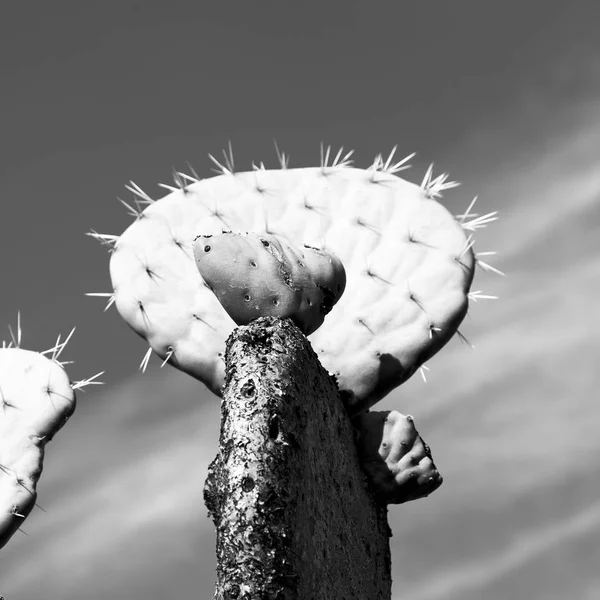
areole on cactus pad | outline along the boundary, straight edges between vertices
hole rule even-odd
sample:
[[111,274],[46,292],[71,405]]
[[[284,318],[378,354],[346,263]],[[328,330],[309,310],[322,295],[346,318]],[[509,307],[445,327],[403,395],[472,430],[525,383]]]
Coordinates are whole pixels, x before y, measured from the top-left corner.
[[288,168],[286,155],[279,154],[281,168],[270,170],[261,165],[248,172],[236,172],[230,151],[222,165],[213,158],[220,175],[206,178],[175,172],[175,186],[165,186],[170,193],[156,202],[133,183],[127,188],[135,194],[135,205],[126,205],[136,220],[120,235],[90,234],[111,248],[110,273],[114,291],[97,296],[108,296],[126,322],[151,345],[141,365],[145,369],[152,350],[164,360],[204,382],[217,395],[224,381],[224,343],[236,324],[204,282],[194,263],[193,240],[200,236],[223,234],[223,230],[272,235],[292,246],[308,245],[336,255],[345,268],[346,287],[342,297],[309,339],[325,368],[336,376],[340,389],[346,392],[352,412],[367,409],[415,373],[422,365],[451,339],[467,312],[469,299],[492,297],[469,291],[477,264],[495,271],[475,256],[471,233],[497,218],[495,213],[479,216],[470,214],[473,203],[457,218],[438,202],[443,191],[457,185],[444,174],[434,178],[430,166],[420,187],[395,175],[407,167],[407,158],[393,163],[393,153],[385,160],[379,155],[368,169],[353,168],[348,154],[339,153],[330,161],[330,152],[322,150],[320,167]]

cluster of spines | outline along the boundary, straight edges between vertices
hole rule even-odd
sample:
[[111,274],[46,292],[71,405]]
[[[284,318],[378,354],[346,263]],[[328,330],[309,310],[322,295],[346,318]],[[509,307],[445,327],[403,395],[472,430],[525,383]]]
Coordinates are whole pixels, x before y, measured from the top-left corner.
[[[469,235],[461,252],[455,259],[460,264],[464,266],[461,260],[474,246],[473,234],[498,219],[498,210],[481,215],[471,212],[478,198],[475,196],[464,213],[454,216],[456,220]],[[386,180],[377,179],[376,174],[396,174],[411,167],[409,162],[417,153],[412,153],[394,163],[396,145],[385,159],[383,154],[378,154],[371,165],[366,169],[371,183],[380,183]],[[443,196],[443,192],[457,187],[461,184],[456,181],[449,181],[449,174],[443,173],[434,177],[432,162],[427,169],[420,185],[426,198],[439,201]],[[343,147],[333,156],[331,146],[320,145],[320,171],[325,176],[353,165],[353,150],[345,152]],[[131,181],[124,187],[134,195],[133,206],[120,198],[117,199],[127,208],[129,214],[136,219],[143,218],[145,207],[155,202],[140,186]],[[173,180],[175,185],[159,184],[159,186],[171,192],[187,193],[189,184],[199,183],[202,179],[188,162],[189,174],[173,169]],[[215,166],[211,170],[219,175],[235,176],[236,171],[231,142],[226,150],[222,151],[223,159],[219,160],[210,153],[209,157]],[[120,235],[102,234],[92,230],[87,234],[97,240],[111,252],[115,251]],[[481,257],[495,255],[493,251],[473,252],[475,262],[482,270],[500,275],[504,273],[483,260]],[[289,155],[281,151],[275,141],[275,149],[280,168],[289,169]],[[109,298],[104,311],[115,303],[115,291],[111,292],[93,292],[85,295]],[[497,296],[485,294],[479,290],[468,293],[468,298],[473,301],[497,299]],[[369,276],[379,279],[384,283],[392,283],[367,264],[366,272]],[[377,228],[365,220],[358,218],[357,225],[371,229],[375,235],[382,235]],[[148,348],[140,365],[140,370],[145,371],[152,353],[152,348]],[[212,210],[212,215],[222,221],[226,228],[230,228],[216,205]],[[442,330],[430,322],[429,329],[429,339]],[[461,331],[457,330],[458,338],[474,349],[474,346]],[[173,356],[174,352],[171,347],[167,352],[161,366],[165,365]],[[418,368],[422,377],[426,383],[426,371],[430,369],[424,364]],[[252,168],[255,172],[266,170],[262,161],[258,166],[253,163]],[[142,301],[138,303],[144,320],[148,319]],[[359,317],[358,322],[373,333],[364,320]],[[182,243],[177,241],[173,235],[174,242],[186,253]],[[417,305],[422,306],[409,290],[410,297]],[[306,205],[308,210],[315,210],[319,207]],[[257,182],[256,189],[264,192]],[[266,221],[266,232],[271,233]],[[151,273],[146,265],[146,269],[150,277]]]

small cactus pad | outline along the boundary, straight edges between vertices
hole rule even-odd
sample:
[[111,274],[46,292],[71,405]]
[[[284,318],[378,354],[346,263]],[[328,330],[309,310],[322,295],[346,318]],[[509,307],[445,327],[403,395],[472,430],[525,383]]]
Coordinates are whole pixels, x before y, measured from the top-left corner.
[[48,359],[44,354],[5,345],[0,350],[0,549],[7,543],[36,505],[38,481],[42,472],[45,446],[62,427],[73,413],[76,405],[75,391],[89,384],[98,383],[95,379],[99,374],[85,381],[72,383],[58,358],[69,338],[60,344],[60,337],[56,346],[50,350],[52,357]]
[[244,325],[261,316],[290,317],[306,335],[313,333],[323,322],[325,315],[329,313],[344,291],[346,280],[344,267],[339,259],[330,253],[315,248],[304,246],[302,250],[271,234],[261,234],[224,232],[220,235],[201,235],[196,238],[193,245],[197,267],[205,282],[237,325]]
[[362,414],[354,420],[354,425],[357,430],[359,460],[371,483],[375,493],[387,504],[398,504],[428,496],[442,484],[443,478],[435,466],[430,450],[417,431],[412,417],[395,411],[376,411]]
[[196,266],[192,245],[198,235],[219,235],[225,230],[274,235],[293,247],[312,246],[333,254],[342,262],[346,273],[346,290],[334,309],[309,339],[325,368],[337,378],[340,389],[346,391],[351,412],[364,411],[410,377],[454,336],[467,311],[475,264],[485,265],[474,254],[471,233],[496,218],[494,213],[477,217],[469,212],[473,203],[461,217],[455,217],[438,201],[443,190],[456,186],[443,175],[433,178],[429,169],[421,186],[399,178],[396,173],[407,167],[404,160],[392,165],[391,156],[385,161],[379,156],[368,169],[350,167],[349,153],[329,161],[329,150],[316,168],[287,168],[287,157],[280,154],[281,169],[266,170],[262,165],[249,172],[235,172],[232,155],[219,168],[220,175],[205,179],[177,172],[168,195],[156,202],[133,183],[127,188],[135,194],[134,204],[124,203],[136,220],[120,235],[89,233],[110,248],[112,292],[89,294],[107,297],[134,331],[148,341],[150,348],[141,365],[144,370],[153,351],[164,360],[204,382],[217,395],[224,381],[224,353],[226,340],[236,325],[203,280]]

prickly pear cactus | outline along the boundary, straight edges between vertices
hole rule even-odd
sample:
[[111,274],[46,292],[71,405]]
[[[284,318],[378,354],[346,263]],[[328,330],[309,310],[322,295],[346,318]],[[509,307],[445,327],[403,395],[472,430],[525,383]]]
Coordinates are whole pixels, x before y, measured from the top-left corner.
[[443,478],[434,464],[430,449],[418,433],[412,416],[393,411],[371,411],[358,417],[354,422],[358,433],[357,448],[362,468],[367,473],[374,491],[381,500],[387,504],[398,504],[428,496],[442,484]]
[[133,183],[127,188],[135,194],[135,204],[124,203],[136,220],[122,235],[90,234],[111,249],[110,273],[114,291],[89,295],[109,296],[109,306],[114,302],[123,319],[151,345],[141,365],[144,370],[153,351],[167,362],[203,381],[217,395],[224,381],[223,354],[226,340],[236,324],[203,281],[195,265],[191,242],[199,235],[216,235],[228,230],[276,235],[294,245],[306,244],[334,253],[344,265],[347,281],[344,295],[322,324],[309,338],[324,367],[336,376],[355,413],[367,408],[405,381],[452,338],[467,311],[469,298],[487,297],[470,291],[476,263],[488,267],[474,254],[471,233],[495,219],[495,213],[479,216],[470,213],[473,202],[465,214],[455,218],[438,201],[443,191],[459,184],[447,181],[447,174],[434,178],[430,167],[420,187],[397,176],[409,158],[393,163],[393,152],[386,161],[379,155],[368,169],[352,168],[350,160],[351,152],[333,158],[322,149],[320,167],[288,169],[287,156],[279,154],[281,169],[268,170],[262,164],[248,172],[236,172],[230,151],[223,164],[213,159],[220,175],[206,179],[176,172],[168,195],[156,202]]
[[220,235],[200,235],[194,240],[193,248],[197,266],[204,281],[237,325],[244,325],[261,316],[289,317],[307,335],[313,333],[321,324],[343,293],[346,281],[345,270],[340,260],[329,252],[306,246],[301,247],[292,246],[279,236],[266,234],[224,232]]
[[0,348],[0,549],[4,546],[19,528],[36,505],[38,481],[42,472],[45,446],[62,427],[73,413],[76,403],[75,391],[87,385],[101,383],[96,380],[100,373],[86,380],[71,383],[59,357],[70,337],[61,342],[59,337],[55,346],[42,354],[20,348],[21,335],[19,326],[18,332],[11,343]]

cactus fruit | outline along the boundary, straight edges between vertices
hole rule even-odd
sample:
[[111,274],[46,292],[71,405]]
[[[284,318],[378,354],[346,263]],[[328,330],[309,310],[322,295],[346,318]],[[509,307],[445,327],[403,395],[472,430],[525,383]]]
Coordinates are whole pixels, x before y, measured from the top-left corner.
[[444,190],[458,185],[444,174],[434,178],[430,167],[420,187],[395,175],[407,167],[405,159],[393,164],[393,152],[386,161],[379,155],[368,169],[352,168],[349,154],[340,153],[330,162],[328,150],[322,154],[320,168],[288,168],[286,155],[280,155],[281,169],[267,170],[262,164],[249,172],[235,172],[233,157],[226,154],[225,165],[215,160],[221,174],[205,179],[176,172],[168,195],[156,202],[133,183],[127,188],[135,194],[135,205],[122,201],[136,219],[120,236],[89,233],[111,249],[110,269],[113,291],[89,295],[107,296],[127,323],[151,346],[140,365],[144,370],[153,351],[167,362],[203,381],[217,395],[224,381],[223,350],[235,323],[203,281],[195,265],[191,242],[199,235],[220,234],[223,229],[275,235],[293,245],[319,247],[336,255],[344,265],[347,280],[345,293],[323,324],[308,338],[325,368],[337,378],[340,389],[346,392],[350,413],[365,410],[407,379],[452,338],[467,311],[475,265],[490,268],[473,253],[472,233],[496,218],[495,213],[479,216],[470,214],[471,207],[461,216],[455,217],[437,201]]
[[428,496],[442,484],[443,478],[435,466],[430,450],[416,430],[413,418],[395,411],[374,411],[359,415],[354,421],[354,425],[357,430],[357,446],[360,463],[367,476],[376,495],[387,504],[398,504]]
[[[19,528],[36,504],[37,494],[36,487],[42,471],[45,446],[62,427],[73,413],[76,403],[75,391],[88,385],[101,383],[96,380],[100,373],[84,381],[71,383],[59,358],[70,337],[63,342],[58,339],[56,345],[44,353],[38,353],[20,348],[20,329],[13,343],[0,347],[0,549],[4,546]],[[50,358],[46,357],[47,352],[51,354]]]
[[344,268],[339,259],[330,253],[306,246],[301,250],[275,235],[263,234],[224,232],[220,235],[200,235],[194,240],[193,247],[197,267],[205,282],[237,325],[246,325],[252,320],[262,316],[290,317],[306,335],[313,333],[322,323],[325,316],[339,299],[344,290],[346,281]]

